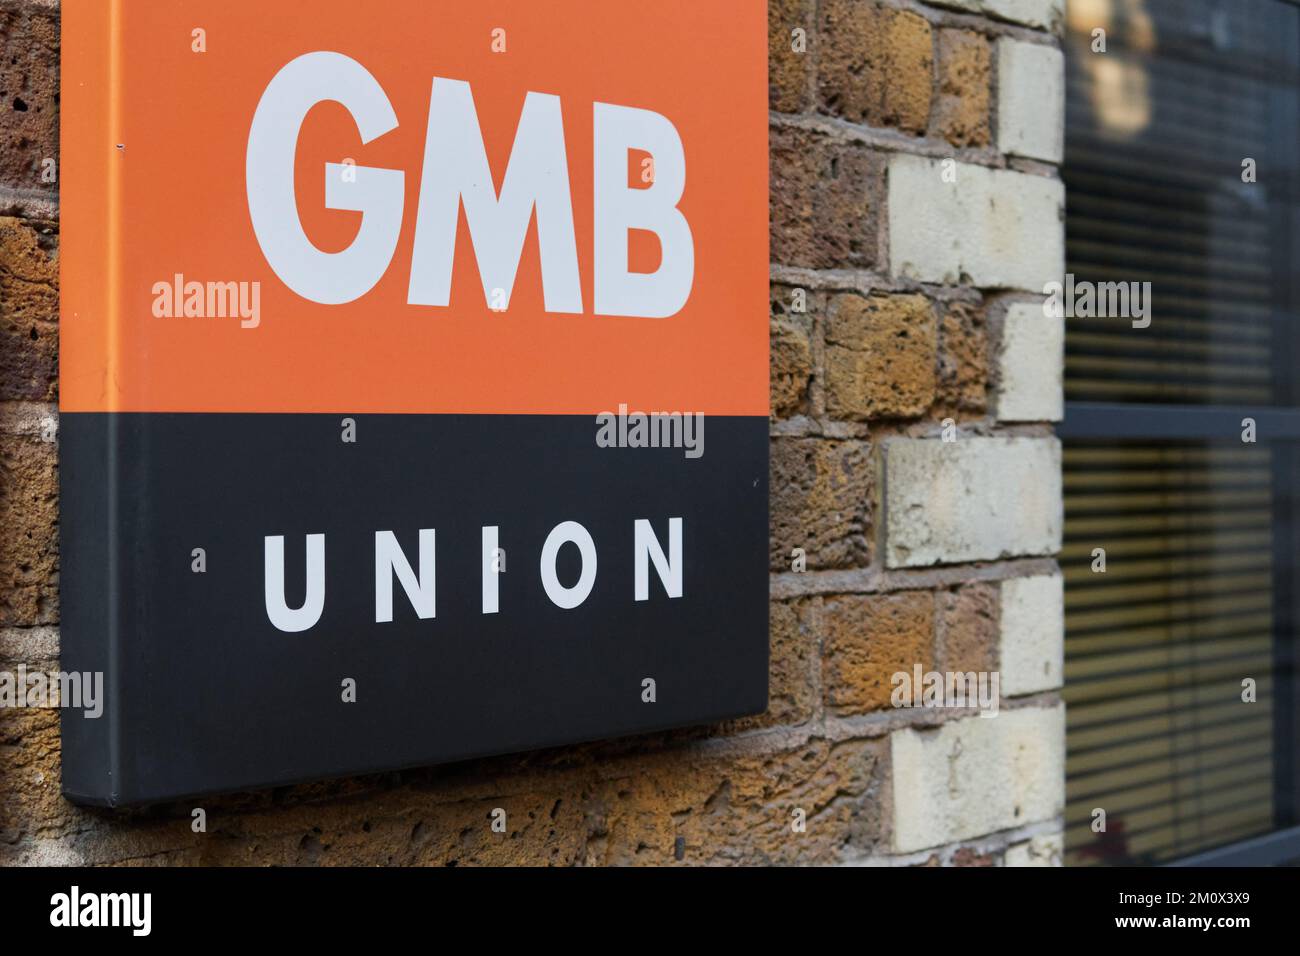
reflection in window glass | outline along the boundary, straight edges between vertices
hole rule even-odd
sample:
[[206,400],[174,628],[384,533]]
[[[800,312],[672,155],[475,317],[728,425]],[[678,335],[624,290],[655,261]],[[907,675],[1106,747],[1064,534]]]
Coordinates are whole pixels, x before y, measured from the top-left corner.
[[[1272,455],[1261,446],[1113,446],[1072,443],[1065,451],[1066,538],[1061,563],[1066,580],[1067,856],[1069,864],[1161,862],[1273,829],[1272,699],[1273,567]],[[1255,680],[1256,704],[1242,703],[1244,677]],[[1105,833],[1091,829],[1096,807],[1106,810]]]

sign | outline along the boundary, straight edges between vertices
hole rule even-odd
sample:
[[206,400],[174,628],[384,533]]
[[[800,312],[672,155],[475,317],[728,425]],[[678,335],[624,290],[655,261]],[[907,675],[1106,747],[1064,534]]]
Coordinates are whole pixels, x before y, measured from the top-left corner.
[[63,668],[105,674],[105,715],[64,711],[64,791],[75,800],[112,806],[420,765],[731,718],[763,711],[767,695],[767,115],[765,5],[668,0],[646,5],[579,0],[546,3],[319,0],[308,7],[251,0],[184,0],[158,5],[106,0],[63,10],[61,419]]

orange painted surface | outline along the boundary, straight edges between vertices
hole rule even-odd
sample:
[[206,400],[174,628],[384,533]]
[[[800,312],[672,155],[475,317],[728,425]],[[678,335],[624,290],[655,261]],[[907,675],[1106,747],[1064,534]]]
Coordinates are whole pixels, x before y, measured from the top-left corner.
[[[294,4],[252,0],[172,0],[165,4],[99,0],[66,4],[63,11],[61,408],[66,411],[592,414],[618,408],[764,416],[768,409],[768,277],[766,9],[762,1],[662,0],[650,4],[581,0],[470,2],[318,0]],[[409,305],[407,291],[431,86],[434,76],[470,82],[492,171],[499,189],[527,91],[561,97],[585,315],[544,313],[535,220],[529,230],[508,312],[488,309],[462,210],[449,308]],[[252,231],[245,190],[245,156],[251,119],[268,82],[290,59],[319,49],[343,53],[361,63],[384,87],[400,126],[363,147],[351,117],[338,103],[321,103],[308,115],[296,153],[297,204],[314,245],[332,252],[348,246],[363,214],[324,208],[324,163],[344,161],[405,171],[403,233],[388,271],[373,290],[350,304],[320,305],[297,296],[271,271]],[[654,110],[671,120],[683,140],[687,174],[681,208],[695,239],[695,280],[685,308],[667,319],[595,316],[592,259],[592,103],[597,101]],[[230,318],[155,318],[153,286],[178,274],[199,282],[261,282],[261,323],[253,330]],[[654,236],[633,234],[634,267],[651,271],[660,255]],[[507,52],[492,53],[492,30],[506,29]],[[205,29],[207,53],[191,51],[193,29]]]

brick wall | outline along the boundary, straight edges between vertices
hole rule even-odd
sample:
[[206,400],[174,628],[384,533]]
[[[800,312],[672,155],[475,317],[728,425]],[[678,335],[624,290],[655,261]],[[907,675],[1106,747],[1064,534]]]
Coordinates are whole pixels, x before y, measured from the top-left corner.
[[[989,865],[1059,863],[1063,778],[1061,583],[1053,558],[1061,539],[1059,450],[1050,423],[1061,416],[1061,329],[1044,321],[1035,291],[1063,269],[1061,157],[1062,125],[1061,0],[770,0],[771,146],[771,707],[763,716],[711,727],[460,764],[203,800],[208,832],[192,832],[192,803],[115,813],[77,808],[59,796],[59,727],[55,710],[0,709],[0,863],[398,864],[861,863]],[[58,667],[57,443],[58,192],[46,160],[58,158],[58,0],[0,0],[0,670]],[[991,720],[967,711],[891,707],[892,674],[928,670],[1000,672],[1002,711]],[[506,810],[506,834],[491,831],[493,809]]]

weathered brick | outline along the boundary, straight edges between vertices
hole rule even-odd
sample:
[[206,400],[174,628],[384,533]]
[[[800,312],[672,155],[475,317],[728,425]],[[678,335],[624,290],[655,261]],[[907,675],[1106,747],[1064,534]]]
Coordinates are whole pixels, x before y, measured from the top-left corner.
[[[364,814],[346,810],[307,808],[284,814],[264,813],[236,823],[235,838],[202,850],[207,864],[250,865],[317,865],[570,866],[583,861],[587,809],[575,781],[557,780],[553,789],[449,801],[408,799],[400,810],[387,794]],[[505,833],[492,830],[493,812],[498,809],[505,811]],[[298,824],[285,833],[286,824]]]
[[877,261],[878,227],[877,196],[884,167],[879,158],[862,146],[833,142],[822,135],[802,129],[773,128],[770,137],[771,202],[770,207],[771,249],[773,260],[786,265],[819,268],[869,267]]
[[50,708],[2,708],[0,712],[0,863],[21,837],[39,832],[56,834],[72,812],[59,795],[60,766],[59,725],[58,710]]
[[[523,785],[498,788],[507,791],[484,795],[482,787],[468,787],[453,774],[437,792],[409,787],[373,792],[352,800],[336,799],[285,805],[271,800],[251,812],[222,798],[210,797],[109,819],[92,818],[42,852],[64,862],[92,865],[130,860],[156,865],[330,866],[347,865],[570,865],[582,863],[588,829],[583,782],[573,775],[520,773]],[[209,832],[194,834],[190,826],[192,807],[204,808]],[[491,830],[492,812],[498,807],[506,812],[504,834]]]
[[808,570],[865,565],[869,557],[867,534],[871,525],[870,493],[873,469],[866,442],[812,438],[779,438],[772,441],[770,486],[771,490],[771,570],[790,571],[792,548],[804,548]]
[[[813,742],[779,751],[740,747],[727,751],[672,750],[584,764],[576,768],[529,770],[516,761],[492,762],[509,775],[489,778],[452,769],[429,788],[406,786],[353,799],[308,802],[286,806],[273,801],[250,813],[209,798],[209,833],[190,833],[189,804],[163,808],[152,816],[103,825],[93,821],[42,851],[42,859],[88,863],[119,861],[131,857],[144,862],[213,865],[659,865],[678,863],[688,864],[836,863],[849,853],[870,851],[882,837],[880,788],[885,741]],[[506,811],[506,833],[491,831],[492,810],[498,807]],[[793,830],[794,810],[805,811],[805,832]]]
[[982,852],[972,847],[964,846],[957,849],[953,854],[950,862],[950,866],[967,868],[974,867],[992,867],[996,865],[996,859],[993,853],[987,852]]
[[875,595],[848,595],[826,600],[823,610],[823,677],[827,707],[844,716],[890,708],[893,674],[901,672],[911,675],[916,664],[921,664],[923,671],[931,671],[934,661],[934,597],[928,590]]
[[1001,712],[993,718],[974,716],[944,723],[937,728],[897,730],[890,735],[893,797],[892,843],[897,852],[912,852],[1039,821],[1055,819],[1064,806],[1064,711],[1060,705],[1053,708],[1028,708]]
[[1004,857],[1004,865],[1008,867],[1024,867],[1061,866],[1064,853],[1063,834],[1059,831],[1051,833],[1040,834],[1027,841],[1007,847]]
[[1064,271],[1064,237],[1063,232],[1064,188],[1059,179],[962,163],[949,167],[956,174],[945,176],[946,161],[895,153],[888,165],[888,222],[891,272],[895,275],[936,283],[969,282],[980,288],[1013,288],[1041,292],[1047,282],[1060,277]]
[[41,191],[52,195],[57,192],[57,183],[42,183],[43,160],[58,157],[59,26],[58,11],[36,4],[7,4],[0,12],[0,131],[0,184],[15,189]]
[[34,627],[10,627],[0,628],[0,663],[26,663],[31,666],[39,666],[51,670],[58,662],[60,650],[60,640],[59,629],[53,626],[36,626]]
[[1059,30],[1064,14],[1065,0],[933,0],[936,6],[953,7],[967,12],[984,14],[997,18],[1035,27],[1044,27],[1054,31]]
[[718,732],[725,734],[778,725],[800,725],[813,718],[817,703],[817,692],[813,672],[813,662],[817,654],[817,636],[815,632],[815,611],[810,601],[790,603],[771,603],[769,629],[769,695],[767,711],[763,714],[722,723]]
[[9,217],[0,217],[0,400],[54,401],[57,395],[58,268],[55,237],[50,224],[40,224]]
[[888,567],[909,567],[1055,553],[1060,548],[1062,512],[1059,442],[1053,438],[964,438],[949,442],[933,439],[891,439],[885,447],[885,557]]
[[808,601],[795,605],[774,603],[771,610],[770,629],[769,703],[766,714],[754,719],[766,725],[797,725],[805,723],[813,717],[817,702],[817,688],[813,674],[813,664],[817,651],[816,639],[812,617],[814,610]]
[[929,406],[935,395],[937,334],[934,311],[928,300],[919,295],[861,296],[847,293],[831,301],[826,329],[825,367],[827,412],[833,417],[860,420],[878,417],[905,417],[921,415]]
[[998,149],[1007,153],[1058,163],[1063,159],[1065,82],[1063,53],[1054,46],[1019,41],[1004,37],[998,40]]
[[1000,644],[1002,693],[1008,697],[1060,688],[1063,677],[1063,581],[1059,574],[1010,579],[1001,583],[1001,612]]
[[778,419],[807,413],[809,387],[813,373],[810,337],[806,326],[783,320],[773,319],[771,327],[770,358],[770,399],[772,415]]
[[858,0],[822,0],[819,30],[818,92],[820,108],[829,113],[874,126],[891,127],[918,134],[925,130],[931,106],[933,63],[931,25],[920,15]]
[[1033,303],[1012,303],[1007,309],[1003,320],[998,359],[997,418],[1002,421],[1060,421],[1063,413],[1064,319],[1046,316],[1043,306]]
[[[769,104],[771,109],[780,112],[794,113],[802,111],[808,101],[808,65],[810,61],[813,41],[809,15],[809,0],[768,0],[768,28]],[[795,50],[796,38],[793,32],[798,29],[803,30],[803,53]]]
[[[817,739],[802,747],[777,754],[734,755],[722,760],[658,756],[627,761],[607,776],[595,802],[593,831],[587,861],[608,865],[673,863],[676,839],[682,837],[684,863],[810,864],[839,862],[847,851],[869,849],[879,840],[881,825],[877,788],[882,741],[850,741],[833,744]],[[794,810],[804,810],[806,831],[794,832]]]
[[940,31],[937,39],[938,79],[936,96],[930,122],[930,133],[960,147],[986,147],[990,141],[990,99],[992,51],[988,40],[980,34],[968,30],[946,29]]
[[825,313],[825,295],[814,290],[774,283],[770,289],[770,402],[772,419],[779,419],[812,413],[810,389],[814,373],[813,334],[816,317]]
[[939,670],[951,673],[990,673],[998,670],[998,590],[994,584],[974,583],[936,595]]
[[4,428],[4,409],[0,406],[0,626],[44,624],[57,622],[58,592],[57,568],[58,560],[58,490],[56,446],[35,435],[15,435]]
[[988,348],[987,325],[982,307],[964,302],[954,302],[947,305],[940,325],[938,375],[935,398],[942,409],[948,411],[983,412],[986,406],[986,389],[988,378]]

